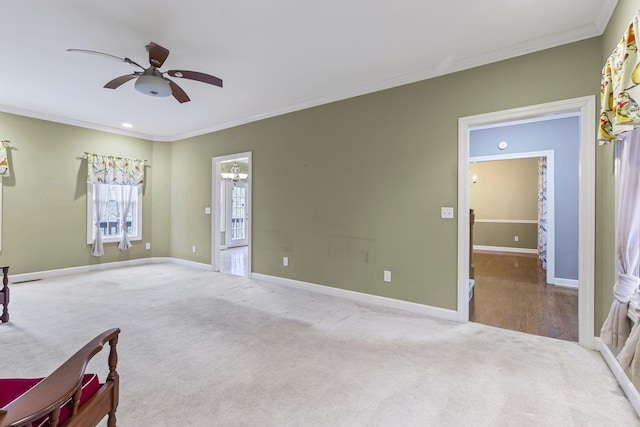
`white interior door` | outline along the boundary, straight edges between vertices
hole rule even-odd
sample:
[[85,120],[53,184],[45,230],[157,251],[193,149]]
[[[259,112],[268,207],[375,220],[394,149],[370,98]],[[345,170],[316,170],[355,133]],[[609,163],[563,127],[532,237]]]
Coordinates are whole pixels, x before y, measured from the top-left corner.
[[249,212],[247,208],[247,198],[248,194],[247,187],[247,183],[241,182],[235,182],[227,180],[226,216],[226,234],[226,248],[241,246],[246,246],[248,243],[248,238],[247,226],[249,218]]

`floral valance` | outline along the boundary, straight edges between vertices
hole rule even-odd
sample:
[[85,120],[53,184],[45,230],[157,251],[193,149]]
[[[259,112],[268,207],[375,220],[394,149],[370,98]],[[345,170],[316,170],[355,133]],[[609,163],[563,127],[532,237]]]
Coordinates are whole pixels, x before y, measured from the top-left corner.
[[144,160],[130,159],[119,157],[87,153],[88,165],[88,178],[86,182],[94,184],[107,184],[130,185],[136,186],[144,183],[144,169],[145,165]]
[[7,153],[8,146],[6,142],[7,141],[1,141],[0,144],[0,177],[7,177],[10,175],[9,170],[8,160]]
[[636,15],[611,55],[607,60],[602,71],[601,88],[601,108],[599,132],[599,140],[601,144],[613,141],[620,138],[619,135],[630,130],[640,127],[640,71],[640,58],[638,54],[638,47],[636,39],[636,35],[640,29],[638,14]]

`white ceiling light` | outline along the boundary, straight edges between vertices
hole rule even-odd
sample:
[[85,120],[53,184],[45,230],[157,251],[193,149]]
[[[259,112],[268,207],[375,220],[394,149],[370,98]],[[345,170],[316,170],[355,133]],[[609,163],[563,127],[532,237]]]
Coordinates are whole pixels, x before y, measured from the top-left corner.
[[248,176],[248,174],[244,173],[232,173],[222,172],[220,176],[224,179],[230,179],[237,182],[239,180],[246,180]]
[[156,97],[166,97],[172,94],[171,87],[170,88],[169,82],[161,77],[153,75],[140,75],[136,80],[134,85],[135,89],[144,94]]
[[127,128],[133,128],[133,125],[130,123],[122,123],[122,127]]

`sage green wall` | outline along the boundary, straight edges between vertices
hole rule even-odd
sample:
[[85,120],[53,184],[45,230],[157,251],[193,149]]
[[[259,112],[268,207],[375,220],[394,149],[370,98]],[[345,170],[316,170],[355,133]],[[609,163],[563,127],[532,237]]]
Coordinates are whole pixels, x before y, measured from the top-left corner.
[[475,220],[490,219],[527,220],[537,220],[538,178],[538,158],[519,159],[479,162],[470,164],[470,176],[477,176],[477,181],[470,184],[470,207],[475,210]]
[[[210,263],[210,217],[202,212],[211,202],[211,157],[246,151],[253,151],[253,271],[261,273],[456,310],[457,236],[456,221],[440,219],[440,206],[457,206],[457,122],[460,117],[559,100],[598,94],[601,63],[601,38],[595,38],[485,66],[176,142],[172,143],[172,256]],[[392,270],[393,283],[382,282],[383,270]],[[282,267],[282,256],[289,256],[290,267]],[[199,253],[191,254],[191,245],[198,245]]]
[[[2,249],[0,255],[0,263],[11,266],[11,274],[41,271],[146,257],[150,255],[150,251],[145,251],[143,242],[133,242],[133,248],[127,252],[117,251],[117,243],[105,244],[105,256],[98,258],[90,256],[90,247],[86,242],[86,185],[87,161],[81,159],[85,151],[153,160],[153,143],[149,141],[4,113],[0,113],[0,135],[2,139],[8,139],[15,148],[9,152],[11,176],[3,179]],[[143,237],[150,238],[152,227],[152,203],[153,181],[148,173],[143,199]],[[153,219],[168,224],[168,216],[159,212]],[[165,248],[158,253],[169,254],[168,239],[163,244]]]
[[[537,224],[525,223],[490,223],[476,222],[474,225],[473,237],[474,241],[474,247],[481,246],[492,246],[502,248],[529,249],[530,250],[537,249]],[[514,241],[514,236],[518,236],[518,241]]]
[[154,142],[152,145],[152,155],[150,163],[146,170],[149,184],[153,190],[151,202],[151,236],[143,234],[143,242],[147,242],[151,243],[151,256],[158,257],[166,257],[170,255],[171,235],[170,231],[171,225],[170,219],[172,198],[171,195],[171,144],[167,142]]
[[[486,220],[537,221],[538,177],[538,158],[519,159],[470,163],[470,177],[477,176],[477,181],[470,184],[470,207],[475,210],[474,245],[533,249],[537,248],[537,223],[482,222]],[[518,242],[514,241],[514,236],[518,236]]]

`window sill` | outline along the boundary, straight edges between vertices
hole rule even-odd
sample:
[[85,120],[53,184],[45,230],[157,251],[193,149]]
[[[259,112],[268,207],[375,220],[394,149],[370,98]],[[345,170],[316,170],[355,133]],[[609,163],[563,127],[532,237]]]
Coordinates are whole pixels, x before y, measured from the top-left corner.
[[[119,243],[120,241],[120,237],[114,238],[115,237],[106,238],[105,239],[104,236],[102,240],[103,244],[114,243]],[[129,239],[132,242],[137,241],[141,241],[143,237],[139,236],[130,236]],[[89,245],[93,245],[94,241],[90,241],[86,243]]]

